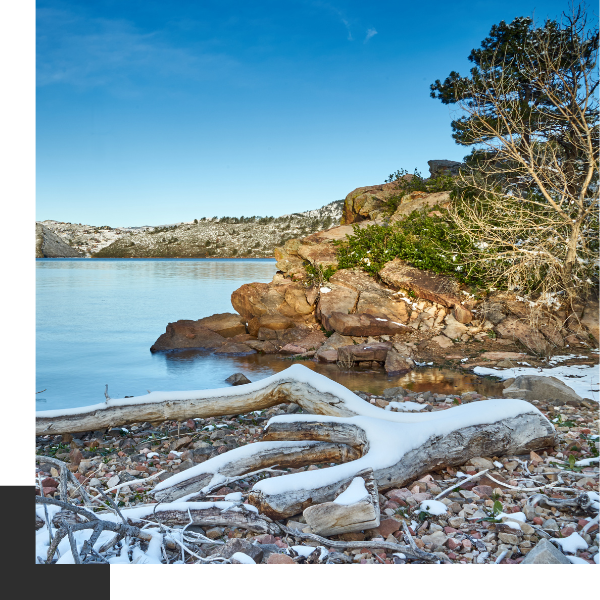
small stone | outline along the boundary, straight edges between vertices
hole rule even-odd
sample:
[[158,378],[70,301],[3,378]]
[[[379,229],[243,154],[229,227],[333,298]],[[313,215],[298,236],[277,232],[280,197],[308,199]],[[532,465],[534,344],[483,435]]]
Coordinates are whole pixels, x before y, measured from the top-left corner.
[[206,531],[206,536],[210,538],[211,539],[216,539],[222,536],[223,534],[223,528],[218,527],[214,527],[207,530]]
[[570,562],[566,556],[551,543],[546,538],[540,540],[536,546],[529,552],[521,564],[570,564]]
[[519,543],[519,539],[516,535],[507,533],[499,533],[499,539],[506,544],[516,545]]
[[77,448],[75,448],[69,452],[69,460],[72,465],[79,465],[81,462],[83,458],[82,452]]
[[243,373],[235,373],[226,379],[225,382],[230,384],[234,386],[242,385],[252,383]]
[[296,564],[293,559],[289,556],[285,554],[278,554],[272,553],[267,560],[267,564]]

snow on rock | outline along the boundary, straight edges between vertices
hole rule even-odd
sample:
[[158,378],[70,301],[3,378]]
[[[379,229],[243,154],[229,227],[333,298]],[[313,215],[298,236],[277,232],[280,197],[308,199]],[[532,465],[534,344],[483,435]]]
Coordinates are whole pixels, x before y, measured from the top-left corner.
[[589,458],[580,460],[575,462],[576,467],[577,466],[587,466],[593,463],[598,463],[599,461],[599,457],[591,457]]
[[241,502],[243,498],[242,493],[240,492],[233,492],[228,494],[224,496],[224,501],[237,502]]
[[477,376],[489,375],[497,377],[504,380],[522,375],[551,376],[556,378],[574,390],[577,394],[583,398],[589,398],[598,401],[599,397],[599,372],[597,366],[579,365],[564,365],[551,368],[539,369],[537,368],[519,367],[507,369],[501,369],[486,367],[476,367],[472,370]]
[[349,505],[357,503],[370,496],[369,492],[366,488],[362,477],[355,477],[345,491],[332,501],[335,503],[341,505]]
[[241,552],[235,552],[230,558],[231,560],[235,560],[240,563],[245,564],[256,564],[254,560],[248,555]]
[[420,506],[420,510],[427,512],[432,515],[438,516],[447,513],[447,506],[443,503],[439,501],[433,500],[427,500],[422,502]]
[[552,541],[560,545],[564,553],[574,554],[580,550],[586,550],[588,546],[587,542],[583,539],[579,533],[573,532],[571,535],[565,538],[552,538]]
[[409,401],[401,402],[392,401],[386,406],[385,410],[390,410],[394,409],[400,411],[420,411],[424,409],[426,405],[413,402]]

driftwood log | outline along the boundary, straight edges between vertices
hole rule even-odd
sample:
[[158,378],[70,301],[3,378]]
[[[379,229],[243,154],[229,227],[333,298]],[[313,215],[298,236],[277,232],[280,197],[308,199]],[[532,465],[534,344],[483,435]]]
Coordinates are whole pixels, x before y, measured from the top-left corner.
[[[263,480],[253,485],[248,501],[274,520],[299,514],[310,505],[332,502],[343,486],[348,484],[362,470],[372,468],[379,490],[400,486],[431,470],[464,463],[474,457],[526,452],[554,445],[555,427],[534,407],[525,401],[504,399],[467,404],[439,412],[420,414],[392,413],[379,409],[384,419],[360,416],[344,417],[305,415],[280,416],[272,418],[265,429],[264,441],[235,449],[176,475],[156,486],[154,492],[160,501],[171,501],[193,493],[205,493],[233,473],[239,475],[262,467],[306,464],[310,453],[313,463],[343,463],[327,468]],[[309,444],[304,448],[292,444]]]
[[381,490],[402,485],[431,470],[464,463],[473,457],[518,453],[554,445],[555,430],[551,423],[530,403],[513,399],[491,400],[454,407],[444,411],[414,414],[385,411],[364,401],[344,387],[300,365],[294,365],[287,370],[258,382],[224,389],[187,392],[155,392],[143,397],[118,400],[109,399],[102,405],[62,411],[46,411],[37,414],[37,434],[90,430],[136,422],[245,413],[284,402],[294,402],[313,415],[291,415],[272,418],[265,429],[265,441],[244,446],[213,458],[161,482],[154,490],[158,500],[168,502],[184,497],[195,500],[233,478],[271,467],[297,467],[318,463],[336,464],[329,468],[265,479],[256,483],[249,494],[249,502],[273,520],[296,515],[311,505],[329,502],[364,469],[372,469],[377,487]]

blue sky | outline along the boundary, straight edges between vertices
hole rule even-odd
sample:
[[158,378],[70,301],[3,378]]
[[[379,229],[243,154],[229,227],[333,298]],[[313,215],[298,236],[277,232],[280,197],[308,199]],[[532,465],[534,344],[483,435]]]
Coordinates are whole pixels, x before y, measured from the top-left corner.
[[452,109],[429,97],[429,84],[453,70],[467,72],[469,51],[480,44],[494,23],[535,13],[536,18],[557,17],[568,3],[546,1],[365,2],[324,2],[312,0],[261,1],[107,0],[81,1],[39,0],[37,4],[37,218],[115,226],[170,223],[218,215],[277,215],[311,209],[343,197],[356,187],[380,183],[398,167],[428,173],[427,159],[460,159],[469,152],[451,139]]

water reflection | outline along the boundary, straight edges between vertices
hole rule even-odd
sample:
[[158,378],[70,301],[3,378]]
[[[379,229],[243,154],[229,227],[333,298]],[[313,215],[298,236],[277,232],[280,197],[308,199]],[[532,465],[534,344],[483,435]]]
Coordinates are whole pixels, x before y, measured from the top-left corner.
[[[340,368],[335,364],[316,363],[312,361],[301,361],[300,364],[333,380],[353,391],[358,390],[380,395],[387,388],[401,386],[416,392],[429,390],[435,393],[448,394],[472,391],[488,396],[502,396],[503,384],[460,371],[446,368],[420,367],[403,376],[391,377],[386,375],[383,370],[347,370]],[[230,375],[236,372],[242,372],[253,382],[286,369],[296,362],[282,356],[255,354],[243,356],[216,357],[205,351],[193,350],[183,350],[154,355],[165,361],[167,368],[174,373],[197,370],[202,373],[210,370],[213,375],[220,374],[223,382]]]

